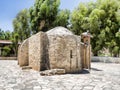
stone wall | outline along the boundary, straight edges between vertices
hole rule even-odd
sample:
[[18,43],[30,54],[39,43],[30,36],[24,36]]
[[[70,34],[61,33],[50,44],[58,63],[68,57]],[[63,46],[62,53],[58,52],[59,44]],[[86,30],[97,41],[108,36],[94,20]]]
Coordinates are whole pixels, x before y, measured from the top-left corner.
[[81,69],[81,65],[80,50],[80,38],[78,36],[72,35],[60,36],[50,35],[48,36],[49,38],[49,57],[50,65],[50,69],[57,69],[55,68],[61,69],[65,69],[67,73],[72,72],[79,72]]
[[82,67],[83,69],[85,65],[84,64],[84,43],[81,43],[81,57]]
[[46,50],[47,46],[47,42],[46,44],[47,40],[47,37],[45,33],[41,32],[38,33],[34,35],[29,38],[29,66],[30,66],[35,70],[39,71],[43,70],[47,68],[47,65],[45,65],[47,61],[46,62],[47,56],[46,52],[47,48]]
[[28,61],[29,63],[28,58],[28,45],[29,47],[28,42],[29,44],[28,39],[27,39],[19,46],[18,51],[18,64],[21,66],[28,66]]
[[28,39],[27,39],[19,46],[18,51],[18,64],[21,66],[27,66],[29,61],[28,60],[28,45],[29,47],[28,43]]
[[17,60],[17,57],[0,57],[0,60]]
[[81,43],[81,58],[82,64],[82,68],[90,69],[91,65],[91,45],[86,45],[83,43]]
[[92,62],[98,62],[111,63],[120,63],[120,58],[114,57],[100,57],[92,56],[91,59]]

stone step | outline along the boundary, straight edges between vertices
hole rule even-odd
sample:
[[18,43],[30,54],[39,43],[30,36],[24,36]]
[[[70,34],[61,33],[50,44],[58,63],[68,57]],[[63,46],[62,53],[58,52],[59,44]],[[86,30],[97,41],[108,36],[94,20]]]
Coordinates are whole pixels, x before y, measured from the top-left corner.
[[23,65],[22,70],[25,70],[28,69],[26,70],[31,69],[33,68],[29,66],[24,66]]
[[57,75],[65,74],[65,69],[52,69],[48,70],[42,71],[41,70],[40,75],[44,76]]

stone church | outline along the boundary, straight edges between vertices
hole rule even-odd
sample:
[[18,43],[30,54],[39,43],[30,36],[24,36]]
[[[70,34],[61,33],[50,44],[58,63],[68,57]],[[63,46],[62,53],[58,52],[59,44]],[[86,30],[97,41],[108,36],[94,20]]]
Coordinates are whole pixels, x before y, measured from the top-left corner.
[[[67,29],[63,27],[57,27],[52,29],[47,32],[40,32],[34,35],[27,39],[19,46],[18,53],[18,62],[21,67],[26,66],[28,66],[35,70],[40,71],[48,70],[53,69],[64,69],[66,73],[74,73],[79,72],[84,68],[90,68],[90,51],[91,51],[89,46],[88,44],[86,48],[88,48],[87,50],[83,47],[85,47],[85,43],[82,43],[81,40],[82,36],[77,36],[72,33],[72,32]],[[83,39],[86,38],[90,41],[89,38],[91,37],[88,35],[82,35],[84,36]],[[85,53],[85,51],[88,51],[88,53]]]

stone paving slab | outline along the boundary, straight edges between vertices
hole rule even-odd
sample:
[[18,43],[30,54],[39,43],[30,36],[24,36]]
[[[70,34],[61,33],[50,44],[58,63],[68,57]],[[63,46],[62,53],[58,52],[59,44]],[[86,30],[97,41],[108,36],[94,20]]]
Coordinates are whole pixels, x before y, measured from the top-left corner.
[[120,64],[115,64],[109,63],[111,64],[105,63],[92,63],[92,68],[90,72],[91,73],[87,73],[87,71],[85,71],[81,74],[67,74],[63,75],[45,76],[40,76],[40,73],[36,71],[32,70],[23,70],[17,65],[17,61],[6,61],[0,60],[0,90],[120,90]]

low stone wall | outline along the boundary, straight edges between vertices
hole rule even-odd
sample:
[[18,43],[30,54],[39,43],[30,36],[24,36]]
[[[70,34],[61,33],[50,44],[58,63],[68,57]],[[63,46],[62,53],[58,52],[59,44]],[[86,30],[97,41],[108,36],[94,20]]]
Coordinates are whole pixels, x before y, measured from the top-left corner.
[[120,58],[114,57],[97,57],[93,56],[95,57],[91,57],[91,61],[94,62],[98,62],[111,63],[120,63]]
[[17,57],[0,57],[0,60],[17,60]]

